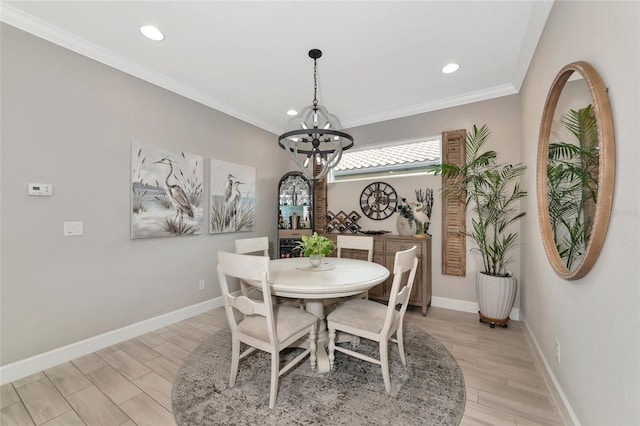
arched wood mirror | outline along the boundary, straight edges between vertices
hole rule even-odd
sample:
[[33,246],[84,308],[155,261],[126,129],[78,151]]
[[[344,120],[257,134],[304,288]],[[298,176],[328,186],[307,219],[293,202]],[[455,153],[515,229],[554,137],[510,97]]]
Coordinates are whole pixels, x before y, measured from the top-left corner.
[[537,199],[538,215],[546,254],[553,268],[560,277],[569,280],[575,280],[583,277],[589,272],[598,257],[606,235],[613,198],[615,167],[615,148],[612,116],[607,91],[597,71],[587,62],[574,62],[563,67],[557,75],[548,94],[542,117],[537,158]]

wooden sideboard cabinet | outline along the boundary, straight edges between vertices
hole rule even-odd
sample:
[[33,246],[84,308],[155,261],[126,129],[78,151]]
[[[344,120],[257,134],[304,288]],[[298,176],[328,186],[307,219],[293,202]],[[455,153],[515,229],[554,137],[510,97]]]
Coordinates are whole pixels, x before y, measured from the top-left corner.
[[[369,290],[369,299],[388,301],[393,279],[393,267],[396,252],[408,249],[416,245],[417,247],[418,267],[409,304],[421,307],[423,316],[427,314],[427,308],[431,303],[432,274],[431,270],[431,237],[419,238],[411,236],[389,235],[374,236],[374,250],[373,261],[386,267],[392,272],[389,278],[381,284]],[[361,251],[351,250],[342,250],[342,256],[366,260],[366,254]],[[335,242],[338,234],[325,234]]]

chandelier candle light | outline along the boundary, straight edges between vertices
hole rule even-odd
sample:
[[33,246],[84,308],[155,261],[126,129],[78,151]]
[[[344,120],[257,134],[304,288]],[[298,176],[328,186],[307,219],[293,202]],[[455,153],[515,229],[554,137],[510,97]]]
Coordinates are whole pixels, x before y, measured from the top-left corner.
[[[314,60],[314,97],[312,105],[307,106],[298,114],[287,122],[285,133],[279,136],[279,146],[287,151],[291,157],[306,177],[312,180],[320,180],[326,177],[329,171],[340,162],[343,151],[353,147],[353,137],[342,131],[341,123],[335,115],[329,113],[326,108],[318,104],[317,95],[317,59],[323,55],[320,49],[311,49],[308,56]],[[317,169],[314,165],[321,167],[316,175]],[[307,170],[311,164],[311,171]]]

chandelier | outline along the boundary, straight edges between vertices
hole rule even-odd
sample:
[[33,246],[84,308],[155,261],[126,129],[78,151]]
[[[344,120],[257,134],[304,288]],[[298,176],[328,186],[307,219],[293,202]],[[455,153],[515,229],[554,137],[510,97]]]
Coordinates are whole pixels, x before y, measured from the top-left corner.
[[341,123],[335,115],[329,113],[326,108],[318,104],[317,95],[317,59],[323,55],[320,49],[311,49],[308,54],[314,60],[314,96],[313,103],[305,108],[298,114],[287,122],[285,133],[279,136],[279,146],[287,151],[293,160],[307,178],[314,180],[321,180],[340,162],[343,151],[353,147],[353,137],[342,131]]

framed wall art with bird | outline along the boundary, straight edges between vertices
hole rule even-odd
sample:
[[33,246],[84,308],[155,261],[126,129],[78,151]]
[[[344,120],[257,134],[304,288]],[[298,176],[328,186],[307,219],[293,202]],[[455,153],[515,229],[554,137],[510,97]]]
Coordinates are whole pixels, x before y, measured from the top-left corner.
[[186,153],[182,151],[177,152],[154,146],[132,142],[131,159],[131,239],[202,234],[204,226],[203,198],[204,156]]
[[210,233],[244,232],[253,231],[255,226],[256,174],[255,168],[215,159],[210,159]]

